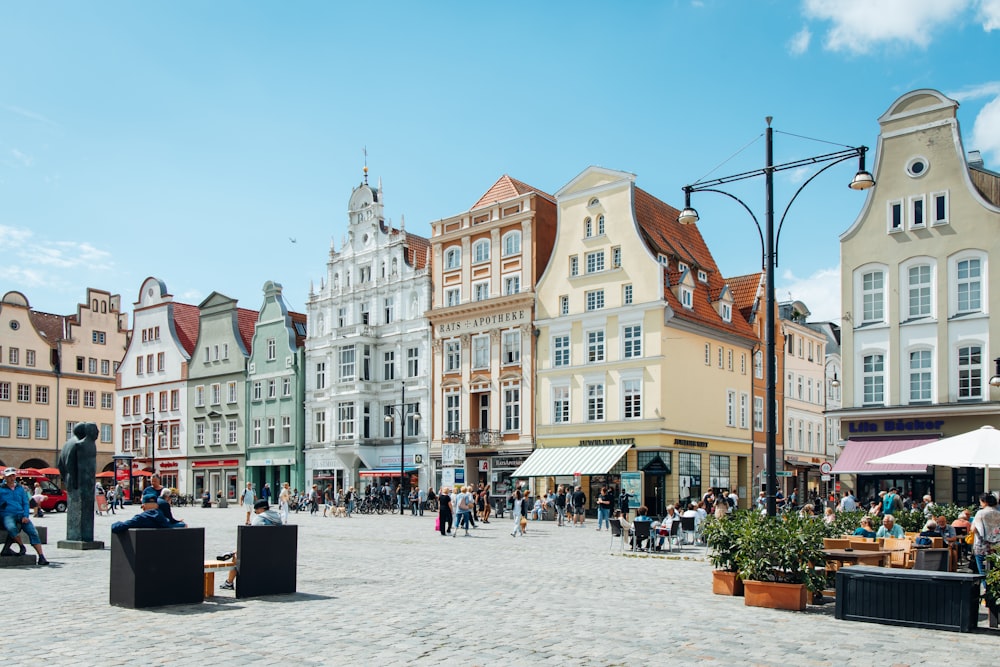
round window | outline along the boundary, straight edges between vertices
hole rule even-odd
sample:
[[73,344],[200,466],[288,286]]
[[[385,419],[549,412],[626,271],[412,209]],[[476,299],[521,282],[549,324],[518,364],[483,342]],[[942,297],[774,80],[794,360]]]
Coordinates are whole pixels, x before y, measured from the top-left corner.
[[928,163],[923,157],[915,157],[907,164],[907,171],[910,176],[915,177],[922,176],[928,169]]
[[13,330],[17,330],[19,327],[19,322],[16,320],[11,320],[9,323],[10,328]]

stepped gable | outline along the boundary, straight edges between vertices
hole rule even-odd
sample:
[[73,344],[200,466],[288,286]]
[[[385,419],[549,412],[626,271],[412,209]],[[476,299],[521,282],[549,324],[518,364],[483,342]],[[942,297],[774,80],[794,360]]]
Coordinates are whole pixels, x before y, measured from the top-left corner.
[[[680,211],[635,186],[634,204],[636,220],[648,246],[658,253],[671,257],[671,269],[668,273],[670,285],[664,286],[664,296],[677,317],[743,336],[756,342],[756,335],[743,315],[736,308],[730,322],[724,322],[712,302],[718,298],[726,284],[696,225],[682,225],[678,220]],[[693,308],[683,307],[671,288],[678,283],[679,273],[675,269],[678,261],[688,264],[694,278]],[[707,272],[707,284],[697,280],[698,269]]]

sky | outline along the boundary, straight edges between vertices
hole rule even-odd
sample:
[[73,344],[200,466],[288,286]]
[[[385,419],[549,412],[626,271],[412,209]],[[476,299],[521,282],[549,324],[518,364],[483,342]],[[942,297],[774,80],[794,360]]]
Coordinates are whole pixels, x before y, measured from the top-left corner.
[[[146,276],[161,278],[176,300],[197,305],[215,290],[259,310],[266,280],[280,282],[290,309],[305,313],[310,284],[322,281],[331,243],[340,248],[347,224],[347,203],[367,160],[370,182],[383,184],[386,216],[392,224],[429,238],[431,222],[465,212],[504,173],[553,194],[591,164],[635,174],[637,186],[680,209],[685,183],[763,168],[765,116],[773,116],[776,164],[866,144],[872,170],[879,118],[900,95],[919,88],[934,88],[960,102],[959,119],[965,150],[981,150],[987,168],[1000,169],[1000,0],[665,0],[658,2],[329,2],[76,1],[0,4],[0,294],[20,290],[36,310],[71,315],[90,286],[119,294],[130,312]],[[814,320],[839,321],[839,238],[862,209],[865,195],[846,188],[858,165],[850,162],[832,167],[807,186],[789,210],[778,243],[777,296],[804,301]],[[725,196],[695,194],[701,231],[724,276],[735,276],[761,270],[760,244],[750,216]],[[778,216],[809,173],[791,169],[776,176],[775,205]],[[763,220],[764,179],[726,185]]]

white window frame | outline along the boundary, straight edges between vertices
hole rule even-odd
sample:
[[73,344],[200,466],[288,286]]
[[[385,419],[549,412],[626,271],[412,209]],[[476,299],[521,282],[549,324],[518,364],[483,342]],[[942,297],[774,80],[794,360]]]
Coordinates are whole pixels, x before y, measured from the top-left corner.
[[488,369],[490,365],[490,352],[491,340],[489,334],[477,335],[472,337],[472,368],[477,370],[484,369]]
[[873,350],[865,352],[861,357],[861,386],[862,406],[877,406],[885,404],[886,388],[885,384],[886,376],[886,356],[884,352]]
[[[924,404],[931,403],[933,399],[933,352],[930,348],[923,347],[910,350],[907,355],[907,370],[908,376],[907,388],[909,404],[919,403]],[[919,355],[918,366],[914,365],[915,355]],[[918,387],[918,393],[914,392],[916,382]]]
[[457,339],[453,339],[444,341],[444,372],[448,373],[459,372],[461,369],[461,341]]
[[461,268],[461,247],[457,245],[453,245],[444,250],[444,271],[456,270]]
[[513,230],[504,234],[502,238],[502,256],[506,257],[521,254],[521,234],[520,230]]
[[642,358],[642,324],[629,324],[622,327],[622,357],[626,359]]
[[[926,261],[909,265],[905,267],[906,302],[905,306],[908,320],[931,317],[933,313],[933,292],[934,270],[932,265]],[[926,270],[926,276],[919,275],[916,277],[927,279],[914,283],[914,271],[922,273]]]
[[[980,255],[963,254],[952,259],[954,268],[952,272],[954,286],[952,290],[954,294],[954,314],[963,315],[982,312],[986,300],[986,259]],[[971,275],[972,262],[976,262],[977,276],[967,275],[962,278],[963,265],[969,264],[963,269]],[[967,301],[963,307],[963,300]],[[963,290],[968,293],[963,295]]]
[[481,301],[489,299],[490,293],[489,280],[483,280],[472,283],[472,302]]
[[461,291],[460,287],[451,287],[444,290],[445,302],[447,307],[457,306],[461,304]]
[[[981,402],[987,394],[984,389],[984,380],[985,364],[983,363],[985,346],[977,341],[965,341],[958,345],[955,352],[955,361],[957,388],[956,394],[958,402]],[[963,363],[963,355],[969,355],[968,363]],[[962,387],[967,384],[967,388]]]
[[605,253],[603,249],[585,253],[585,270],[586,274],[590,274],[602,272],[605,270]]
[[552,337],[552,367],[559,367],[570,366],[571,358],[570,336],[567,334],[561,334]]
[[858,272],[859,303],[861,312],[861,324],[868,324],[881,323],[885,321],[886,305],[885,301],[886,293],[886,270],[882,267],[872,267]]
[[632,283],[628,283],[623,285],[623,305],[632,305],[634,297],[633,296],[634,291]]
[[599,310],[605,308],[605,295],[603,287],[602,289],[589,290],[585,292],[586,311],[590,311]]
[[504,291],[504,295],[514,295],[520,293],[520,274],[511,274],[503,278]]
[[[949,223],[950,201],[949,193],[946,189],[945,191],[933,192],[930,195],[930,201],[932,209],[930,213],[931,226],[944,225]],[[939,200],[943,202],[944,214],[940,219],[937,214],[937,205]]]
[[571,395],[569,386],[563,385],[556,385],[552,387],[552,424],[565,424],[570,422],[571,416]]
[[586,332],[587,348],[587,363],[603,363],[606,359],[606,337],[604,329],[594,329]]
[[521,429],[521,389],[519,384],[512,384],[503,386],[504,415],[503,424],[503,432],[508,433],[519,433]]
[[490,261],[490,239],[479,239],[472,244],[472,264],[478,264]]
[[[887,201],[887,207],[886,211],[887,217],[886,221],[888,233],[894,233],[903,232],[905,228],[905,212],[903,199]],[[893,220],[898,210],[898,221]]]
[[605,387],[604,382],[591,382],[586,384],[585,391],[585,395],[586,405],[585,414],[587,422],[603,422],[606,418]]
[[909,224],[909,229],[925,229],[927,226],[927,201],[924,193],[910,197],[908,202]]
[[501,338],[501,365],[519,365],[521,362],[521,331],[517,329],[502,331]]
[[622,418],[625,420],[637,420],[642,419],[643,387],[641,378],[622,378]]

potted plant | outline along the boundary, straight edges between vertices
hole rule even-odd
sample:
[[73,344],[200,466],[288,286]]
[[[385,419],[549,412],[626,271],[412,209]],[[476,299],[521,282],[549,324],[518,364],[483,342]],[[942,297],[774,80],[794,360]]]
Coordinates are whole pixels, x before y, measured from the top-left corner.
[[713,594],[739,596],[744,594],[743,582],[740,578],[737,560],[740,533],[748,511],[739,511],[719,520],[713,516],[708,517],[702,529],[702,534],[709,551],[709,560],[716,568],[713,572]]
[[745,590],[745,605],[798,610],[805,610],[808,592],[821,591],[825,584],[825,575],[816,568],[825,564],[825,557],[822,548],[826,528],[821,520],[800,517],[794,514],[772,517],[750,514],[746,519],[741,531],[736,559]]

